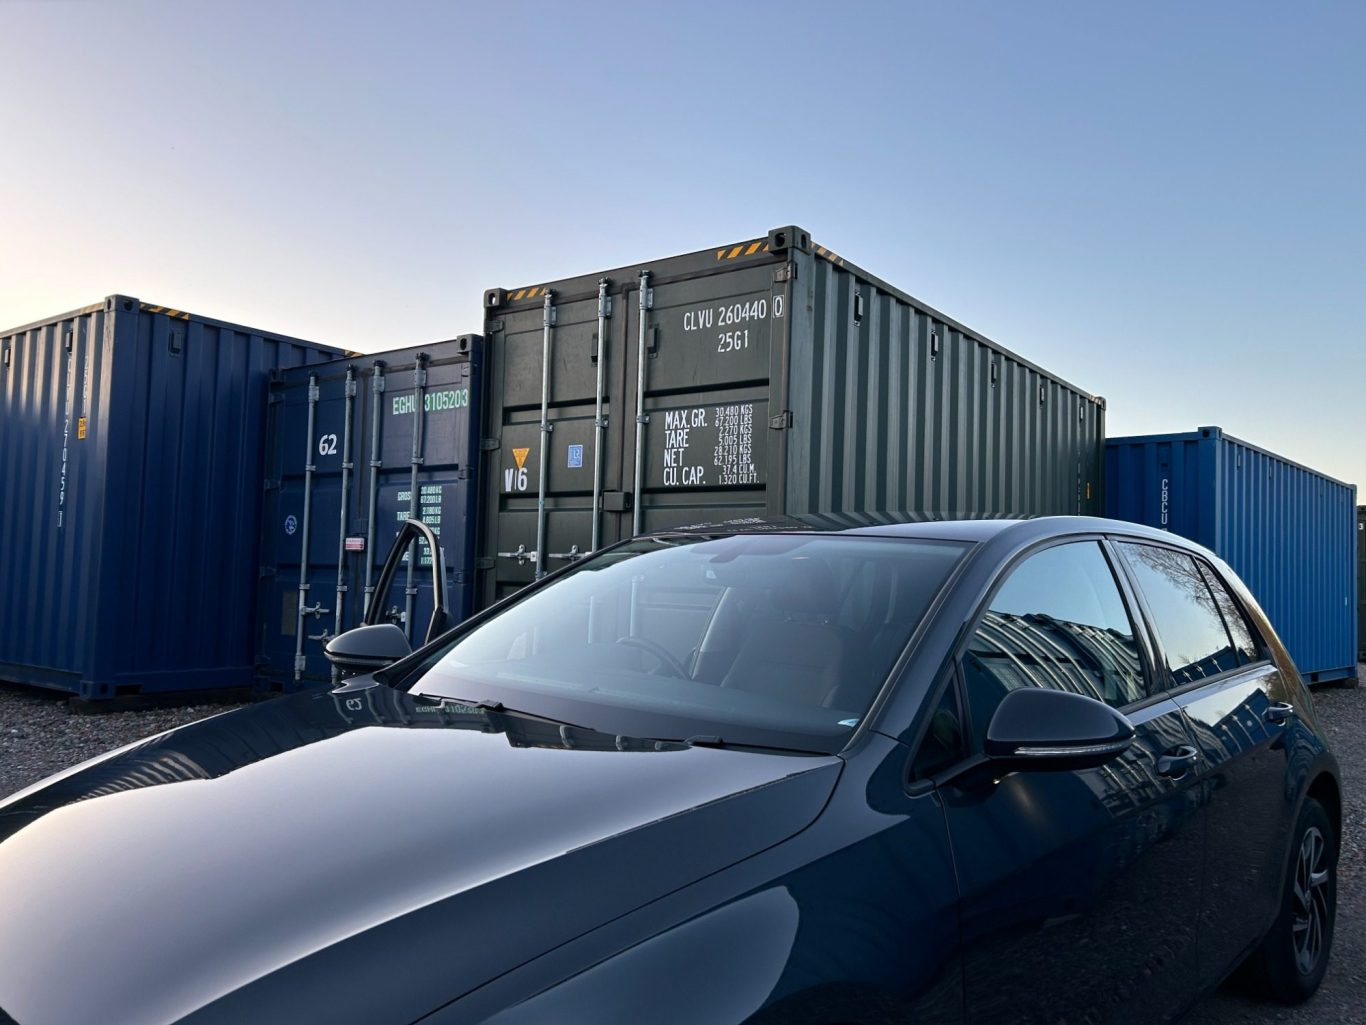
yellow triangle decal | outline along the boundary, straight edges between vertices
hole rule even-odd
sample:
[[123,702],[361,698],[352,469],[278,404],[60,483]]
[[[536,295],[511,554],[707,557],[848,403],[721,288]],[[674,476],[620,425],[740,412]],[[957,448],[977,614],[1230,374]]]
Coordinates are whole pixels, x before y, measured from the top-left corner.
[[525,448],[515,448],[512,450],[518,469],[524,468],[525,461],[531,449]]

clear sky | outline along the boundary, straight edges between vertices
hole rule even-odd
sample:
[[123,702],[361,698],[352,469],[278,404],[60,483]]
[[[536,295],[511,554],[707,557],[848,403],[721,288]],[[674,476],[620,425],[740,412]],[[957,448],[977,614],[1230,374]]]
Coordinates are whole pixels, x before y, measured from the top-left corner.
[[722,244],[797,222],[823,244],[1109,402],[1109,433],[1165,432],[1212,424],[1355,483],[1366,484],[1366,2],[1036,3],[409,3],[0,0],[0,328],[54,314],[115,292],[369,352],[478,330],[484,288],[537,282]]

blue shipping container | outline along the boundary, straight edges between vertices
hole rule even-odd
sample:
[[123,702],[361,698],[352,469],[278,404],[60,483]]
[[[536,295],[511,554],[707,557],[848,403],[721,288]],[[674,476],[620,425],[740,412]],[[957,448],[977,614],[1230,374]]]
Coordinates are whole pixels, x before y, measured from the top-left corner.
[[1307,682],[1315,683],[1355,676],[1357,656],[1356,488],[1227,435],[1218,427],[1203,427],[1194,432],[1107,440],[1105,488],[1107,516],[1169,530],[1200,543],[1224,559],[1243,579],[1263,607]]
[[245,687],[251,684],[254,661],[255,548],[259,530],[267,385],[274,369],[335,359],[342,350],[151,305],[126,296],[111,296],[101,303],[0,334],[0,679],[56,689],[94,700],[148,693]]
[[[360,623],[393,538],[409,516],[427,521],[442,538],[449,610],[458,621],[471,614],[475,487],[477,483],[481,337],[469,335],[427,346],[355,357],[282,372],[271,386],[257,637],[257,681],[262,690],[287,691],[333,678],[321,648],[329,638]],[[431,555],[420,545],[411,578],[401,569],[390,594],[380,596],[387,619],[403,626],[415,647],[423,638],[433,610]]]
[[1366,506],[1359,506],[1357,527],[1358,547],[1358,569],[1357,573],[1358,603],[1358,656],[1360,661],[1366,661]]

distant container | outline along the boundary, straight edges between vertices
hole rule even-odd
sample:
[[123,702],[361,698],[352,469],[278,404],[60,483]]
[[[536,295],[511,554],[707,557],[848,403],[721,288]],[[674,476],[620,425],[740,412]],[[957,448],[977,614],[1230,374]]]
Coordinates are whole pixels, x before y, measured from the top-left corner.
[[1358,656],[1360,661],[1366,661],[1366,506],[1359,506],[1357,530],[1358,546],[1358,568],[1357,579],[1359,612],[1358,619]]
[[[426,346],[356,357],[282,371],[272,384],[267,437],[266,505],[261,542],[261,593],[257,630],[257,681],[264,689],[284,691],[332,679],[321,648],[328,638],[359,624],[393,539],[409,516],[424,520],[442,537],[450,611],[458,621],[471,613],[475,490],[479,452],[478,437],[482,339],[468,335]],[[400,571],[391,594],[380,596],[387,618],[403,626],[416,647],[422,639],[433,610],[430,554],[420,545],[409,597],[407,571]]]
[[487,457],[481,488],[478,604],[485,607],[567,561],[633,533],[691,523],[788,514],[881,516],[1099,513],[1105,404],[817,245],[798,227],[700,252],[534,286],[491,290],[485,294],[488,405],[483,419]]
[[52,688],[93,700],[160,692],[244,687],[252,682],[256,539],[259,532],[264,423],[268,380],[272,370],[336,358],[342,350],[142,303],[127,296],[111,296],[99,304],[0,334],[0,679]]
[[1257,597],[1307,682],[1321,682],[1354,676],[1358,649],[1355,487],[1227,435],[1218,427],[1203,427],[1191,433],[1109,439],[1106,452],[1106,512],[1110,517],[1167,529],[1206,546],[1230,564]]

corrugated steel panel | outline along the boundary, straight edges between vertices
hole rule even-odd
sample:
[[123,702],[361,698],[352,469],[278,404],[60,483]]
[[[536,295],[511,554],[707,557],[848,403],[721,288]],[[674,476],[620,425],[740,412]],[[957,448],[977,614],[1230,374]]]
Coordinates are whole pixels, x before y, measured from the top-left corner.
[[1170,530],[1206,546],[1230,564],[1260,601],[1306,680],[1317,682],[1354,676],[1358,648],[1357,629],[1358,582],[1355,571],[1356,488],[1223,433],[1218,427],[1203,427],[1191,433],[1109,439],[1106,451],[1106,510],[1111,517]]
[[[266,689],[287,690],[332,678],[321,648],[327,639],[360,623],[379,570],[403,521],[412,514],[430,524],[443,541],[450,612],[459,620],[472,612],[475,483],[477,479],[482,339],[469,334],[450,341],[283,371],[272,384],[268,438],[266,511],[263,518],[261,592],[257,630],[257,680]],[[406,573],[399,573],[393,592],[380,598],[416,644],[421,641],[433,609],[430,557],[421,547],[412,582],[416,592],[409,609]],[[308,545],[307,575],[301,573],[305,537]],[[310,387],[315,397],[310,424]]]
[[488,383],[484,433],[489,454],[482,477],[479,605],[484,607],[571,558],[602,545],[642,530],[752,516],[882,517],[1099,513],[1105,404],[981,336],[811,241],[801,228],[786,227],[759,238],[665,260],[555,282],[485,293]]
[[1360,661],[1366,662],[1366,506],[1359,506],[1357,530],[1358,546],[1358,568],[1357,579],[1359,612],[1358,617],[1358,656]]
[[0,677],[97,699],[136,693],[245,686],[251,682],[255,576],[266,388],[271,370],[337,357],[341,350],[114,296],[102,303],[0,334],[0,601]]

